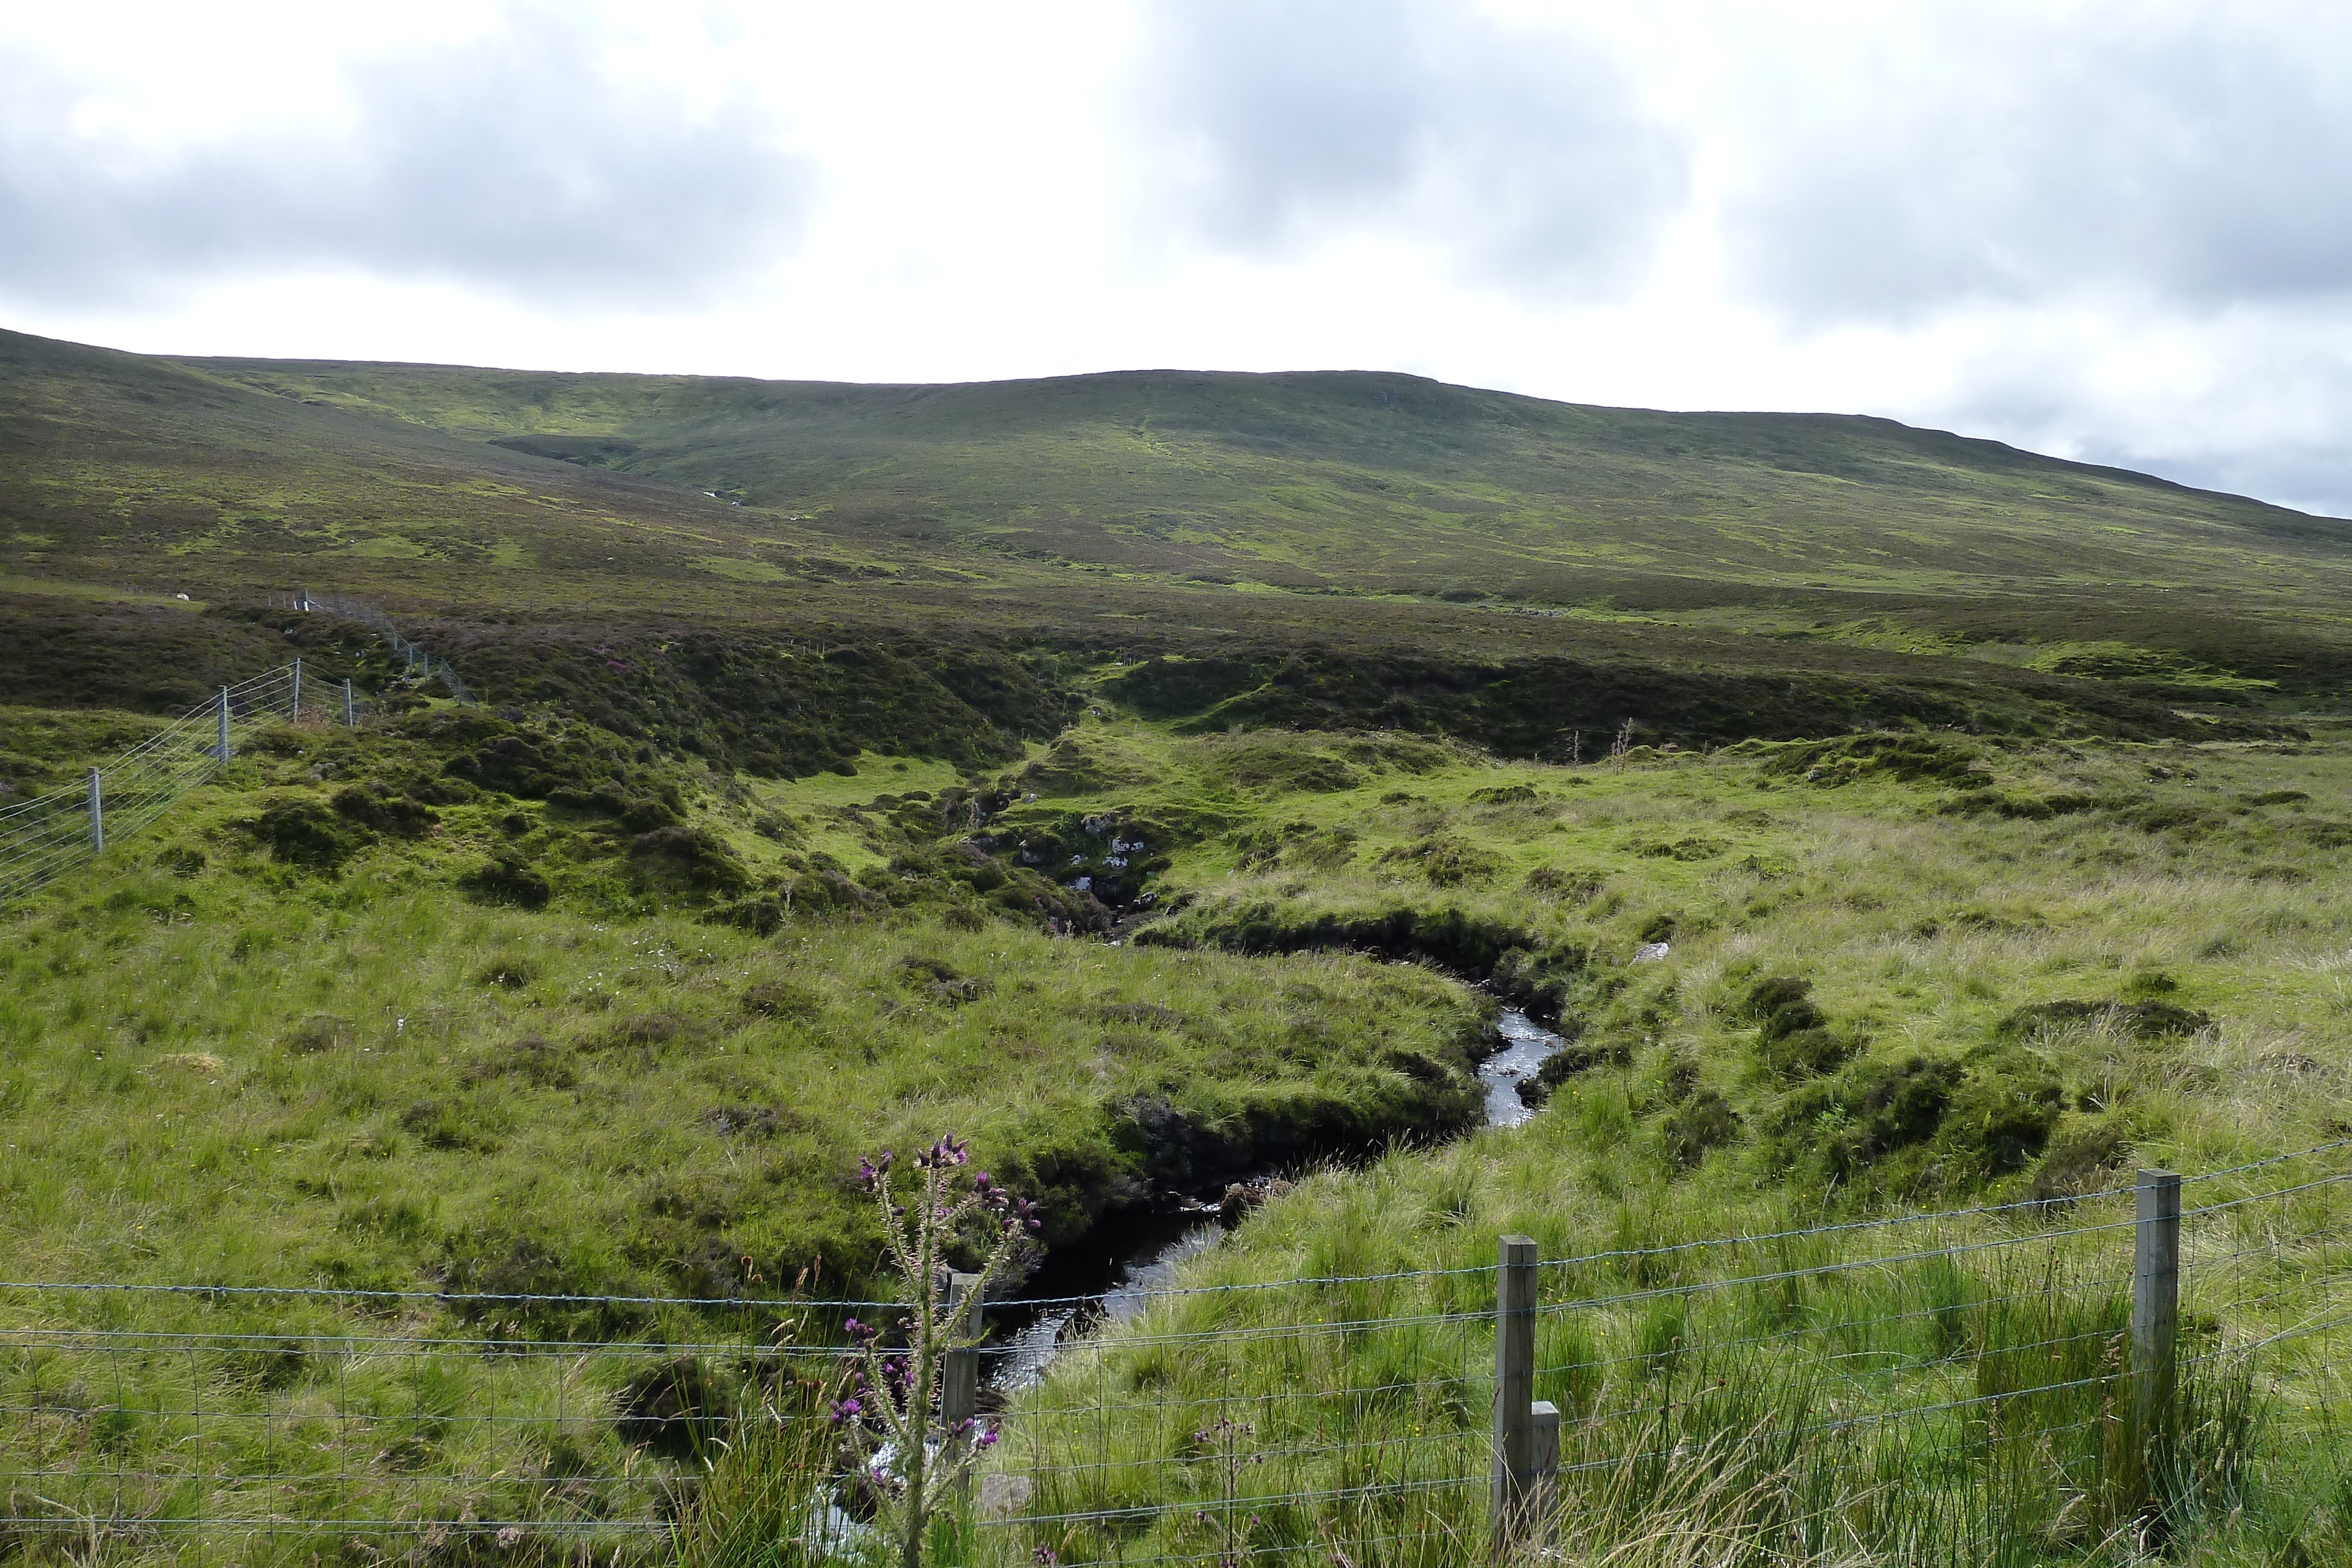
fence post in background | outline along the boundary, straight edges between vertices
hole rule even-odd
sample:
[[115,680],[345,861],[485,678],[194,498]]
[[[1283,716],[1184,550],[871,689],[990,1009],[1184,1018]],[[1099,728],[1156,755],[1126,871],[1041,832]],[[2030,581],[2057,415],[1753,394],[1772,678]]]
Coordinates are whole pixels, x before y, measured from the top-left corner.
[[302,660],[299,657],[293,661],[292,669],[290,715],[292,721],[299,723],[300,716],[302,675]]
[[1533,1432],[1532,1477],[1529,1498],[1530,1527],[1528,1543],[1538,1552],[1547,1552],[1557,1545],[1558,1476],[1560,1412],[1551,1401],[1534,1401],[1530,1407]]
[[106,847],[104,828],[102,788],[100,770],[94,768],[88,770],[88,804],[89,841],[93,853],[102,852]]
[[355,727],[352,685],[351,678],[344,678],[342,693],[342,711],[344,722],[347,728]]
[[2131,1343],[2132,1426],[2128,1461],[2132,1467],[2131,1500],[2136,1507],[2148,1501],[2147,1463],[2152,1450],[2170,1430],[2177,1387],[2176,1343],[2178,1322],[2181,1176],[2167,1171],[2146,1169],[2138,1171]]
[[[941,1375],[940,1419],[950,1462],[954,1462],[969,1450],[970,1438],[953,1437],[959,1424],[975,1417],[978,1380],[978,1350],[958,1348],[946,1354]],[[975,1338],[981,1333],[982,1303],[980,1275],[955,1271],[950,1275],[948,1294],[953,1334],[959,1338]],[[968,1501],[970,1477],[968,1472],[958,1479],[959,1503]]]
[[230,730],[231,708],[229,689],[225,685],[219,694],[217,716],[217,745],[214,752],[218,759],[225,762],[231,758]]
[[1493,1465],[1490,1511],[1492,1559],[1498,1564],[1508,1561],[1527,1539],[1535,1453],[1535,1432],[1532,1405],[1538,1243],[1525,1235],[1507,1235],[1500,1238],[1496,1313],[1496,1363]]

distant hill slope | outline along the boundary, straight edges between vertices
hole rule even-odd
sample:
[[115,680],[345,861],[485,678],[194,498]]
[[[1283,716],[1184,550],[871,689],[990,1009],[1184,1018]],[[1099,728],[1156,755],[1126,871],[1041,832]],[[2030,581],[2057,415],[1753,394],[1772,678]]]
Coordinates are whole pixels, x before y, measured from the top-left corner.
[[[1453,727],[1523,753],[1635,716],[1662,737],[1810,733],[1886,721],[2155,735],[2180,729],[2179,711],[2337,708],[2352,681],[2352,525],[1879,420],[1822,415],[1681,414],[1580,407],[1385,374],[1148,371],[954,386],[870,386],[319,362],[156,359],[0,332],[0,594],[84,593],[0,620],[0,659],[20,666],[8,700],[73,701],[75,661],[49,655],[74,605],[126,585],[183,592],[247,615],[294,584],[365,595],[426,621],[499,690],[593,705],[617,725],[680,726],[731,749],[803,758],[855,749],[860,725],[922,738],[1038,733],[1071,672],[1123,660],[1124,690],[1150,711],[1251,722]],[[858,675],[778,675],[813,653]],[[763,703],[803,728],[769,747]],[[143,622],[118,609],[90,647]]]
[[310,400],[577,465],[667,481],[856,532],[1166,576],[1392,593],[1585,603],[1617,590],[1646,602],[1707,601],[1764,587],[1945,593],[2121,585],[2337,593],[2352,584],[2352,524],[1877,419],[1832,415],[1672,413],[1577,406],[1381,373],[1245,374],[1143,371],[965,385],[868,386],[703,378],[541,374],[411,366],[194,361],[186,368],[289,400]]

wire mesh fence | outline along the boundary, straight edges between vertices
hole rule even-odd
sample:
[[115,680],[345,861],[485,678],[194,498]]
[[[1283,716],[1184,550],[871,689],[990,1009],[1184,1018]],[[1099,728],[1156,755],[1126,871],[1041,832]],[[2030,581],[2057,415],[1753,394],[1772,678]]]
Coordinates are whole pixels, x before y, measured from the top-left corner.
[[355,723],[368,706],[346,683],[305,682],[299,660],[227,687],[169,722],[135,746],[88,772],[84,784],[30,798],[0,810],[0,901],[29,893],[103,850],[109,841],[140,832],[231,758],[257,727],[277,723]]
[[[1692,1528],[1726,1542],[1769,1533],[1788,1556],[1858,1545],[1896,1562],[1981,1562],[2028,1537],[2052,1549],[2245,1510],[2256,1487],[2345,1482],[2337,1344],[2349,1322],[2342,1145],[2181,1182],[2178,1222],[2147,1218],[2143,1184],[2066,1200],[1608,1250],[1528,1263],[1162,1289],[1126,1322],[1106,1322],[1101,1297],[996,1304],[979,1408],[999,1435],[957,1527],[971,1562],[1431,1563],[1486,1560],[1506,1511],[1522,1522],[1506,1549]],[[888,1302],[482,1296],[410,1292],[9,1283],[0,1343],[0,1541],[38,1551],[113,1539],[202,1548],[232,1561],[288,1561],[357,1541],[382,1553],[478,1541],[502,1552],[615,1562],[689,1555],[763,1465],[775,1510],[755,1526],[812,1558],[871,1552],[860,1489],[824,1415],[844,1377],[843,1317]],[[2177,1304],[2161,1406],[2147,1409],[2151,1291]],[[631,1333],[566,1339],[525,1330],[552,1322],[632,1323]],[[2170,1235],[2178,1275],[2147,1278],[2150,1242]],[[1069,1321],[1042,1368],[1032,1328]],[[1513,1428],[1538,1438],[1514,1472]]]
[[[169,722],[121,754],[89,770],[82,784],[0,806],[0,903],[28,894],[103,851],[108,841],[140,832],[234,756],[257,727],[276,723],[354,726],[379,710],[380,699],[360,693],[351,680],[321,680],[299,660],[229,686]],[[295,609],[331,612],[360,621],[383,634],[404,662],[403,678],[416,685],[437,681],[463,706],[477,700],[447,662],[405,639],[383,613],[355,601],[313,598],[304,592],[292,602]]]

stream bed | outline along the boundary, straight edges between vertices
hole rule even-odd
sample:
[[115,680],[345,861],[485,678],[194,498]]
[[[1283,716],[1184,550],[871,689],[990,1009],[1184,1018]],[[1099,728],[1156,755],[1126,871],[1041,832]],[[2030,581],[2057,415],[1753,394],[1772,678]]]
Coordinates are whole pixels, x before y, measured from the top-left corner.
[[[1223,1233],[1215,1204],[1188,1203],[1170,1210],[1137,1215],[1127,1224],[1111,1255],[1054,1271],[1051,1284],[1036,1281],[1038,1301],[1027,1308],[1020,1297],[990,1305],[990,1315],[1011,1328],[1003,1339],[983,1352],[987,1384],[1003,1396],[1035,1384],[1069,1338],[1084,1333],[1102,1320],[1123,1323],[1141,1314],[1152,1295],[1170,1289],[1181,1263],[1215,1246]],[[1528,1120],[1534,1113],[1518,1096],[1517,1086],[1562,1045],[1562,1037],[1539,1026],[1517,1009],[1504,1009],[1498,1021],[1504,1046],[1479,1064],[1478,1078],[1486,1097],[1485,1125],[1511,1127]]]

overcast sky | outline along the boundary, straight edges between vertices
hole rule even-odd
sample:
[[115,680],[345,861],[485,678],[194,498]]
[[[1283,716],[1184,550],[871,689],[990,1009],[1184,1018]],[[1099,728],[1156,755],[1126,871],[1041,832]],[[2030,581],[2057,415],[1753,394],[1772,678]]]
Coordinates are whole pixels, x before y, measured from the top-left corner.
[[81,3],[0,10],[0,325],[133,350],[885,381],[971,380],[1132,367],[1391,369],[1569,400],[1682,408],[1815,409],[1882,413],[2345,515],[2352,503],[2352,7],[2292,4],[1644,5],[1345,0],[1085,0],[1085,4],[843,5],[131,5]]

